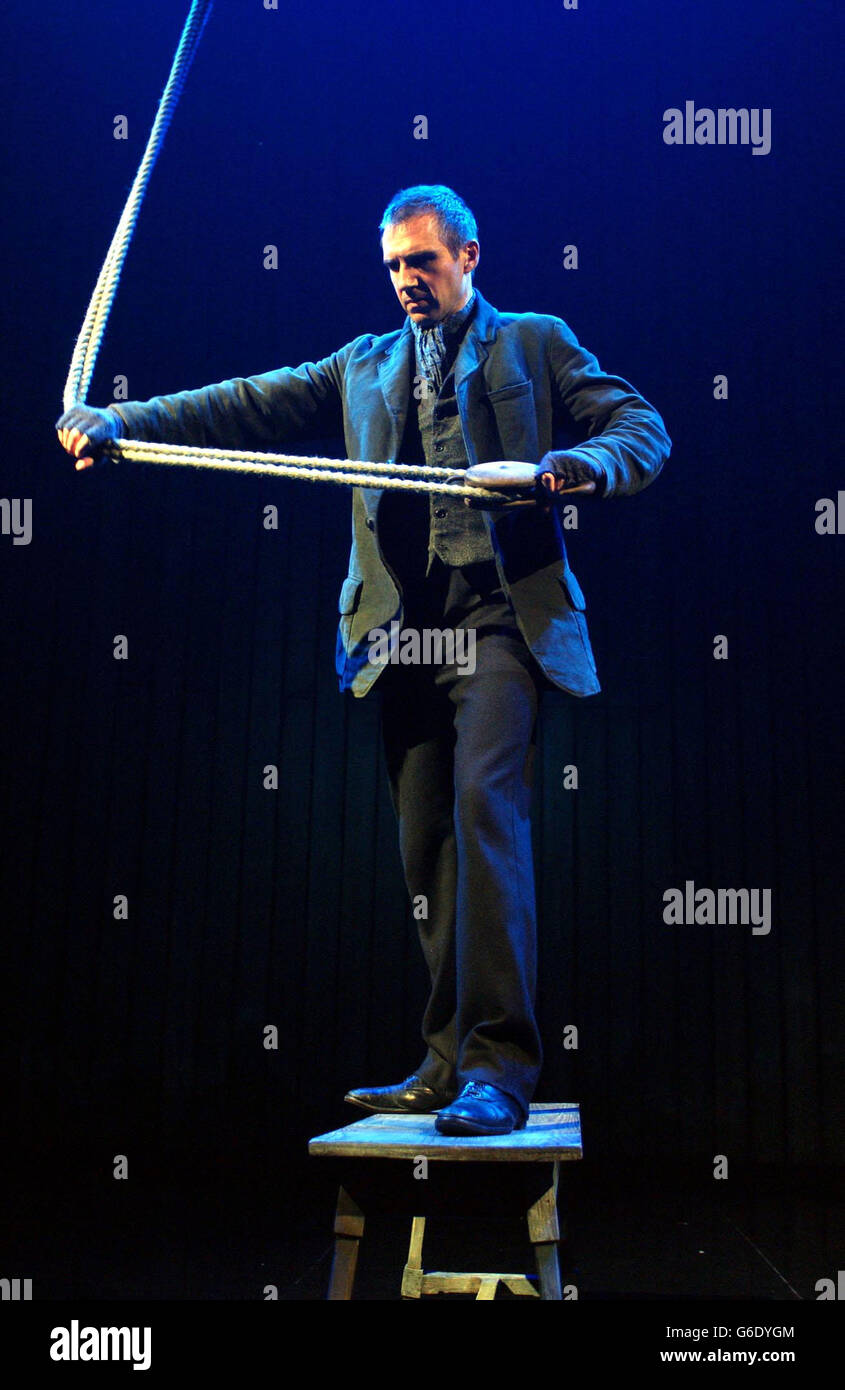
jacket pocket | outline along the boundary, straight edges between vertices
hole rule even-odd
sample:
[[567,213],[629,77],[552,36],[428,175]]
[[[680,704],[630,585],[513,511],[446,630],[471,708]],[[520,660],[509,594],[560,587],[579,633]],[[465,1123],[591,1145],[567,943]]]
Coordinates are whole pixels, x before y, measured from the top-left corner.
[[363,584],[363,580],[351,575],[344,582],[341,589],[338,607],[340,615],[352,615],[357,609]]
[[535,406],[533,385],[531,381],[520,381],[487,393],[486,400],[494,422],[498,440],[498,444],[491,443],[499,458],[536,462],[540,457],[537,419]]
[[500,403],[514,398],[533,395],[533,383],[529,380],[524,380],[487,393],[487,398],[494,407]]
[[567,569],[563,575],[559,577],[559,582],[570,607],[577,611],[583,611],[586,606],[585,598],[579,584],[571,570]]

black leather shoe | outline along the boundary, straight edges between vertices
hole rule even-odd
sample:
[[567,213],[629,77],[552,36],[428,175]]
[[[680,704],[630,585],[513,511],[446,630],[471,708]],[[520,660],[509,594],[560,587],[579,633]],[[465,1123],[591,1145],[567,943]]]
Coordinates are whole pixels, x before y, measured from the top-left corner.
[[418,1075],[414,1074],[396,1086],[352,1090],[343,1098],[348,1102],[370,1112],[379,1113],[428,1113],[449,1105],[455,1098],[455,1091],[448,1093],[437,1091],[425,1084]]
[[455,1101],[440,1112],[435,1122],[435,1129],[441,1134],[470,1135],[491,1135],[506,1134],[525,1127],[527,1117],[521,1106],[507,1094],[492,1084],[470,1081],[463,1088]]

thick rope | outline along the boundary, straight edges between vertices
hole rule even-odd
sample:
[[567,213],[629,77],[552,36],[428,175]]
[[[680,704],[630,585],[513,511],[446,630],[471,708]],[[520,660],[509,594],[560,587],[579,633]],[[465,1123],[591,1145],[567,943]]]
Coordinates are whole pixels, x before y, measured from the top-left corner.
[[[300,472],[300,467],[317,470],[330,470],[341,469],[351,472],[426,478],[447,480],[455,476],[454,470],[426,465],[375,463],[348,459],[341,460],[312,456],[302,456],[277,453],[228,450],[159,442],[121,440],[114,442],[115,450],[135,461],[142,451],[146,457],[142,461],[176,462],[195,461],[195,466],[213,465],[218,461],[231,459],[234,471],[254,472],[259,465],[266,472],[265,465],[273,465],[272,472],[284,476],[293,471]],[[288,467],[284,474],[281,468],[286,465],[295,465],[293,469]]]
[[325,481],[348,485],[464,496],[487,505],[505,505],[515,500],[516,492],[505,494],[478,487],[470,487],[454,482],[457,473],[453,470],[422,465],[389,464],[261,452],[220,450],[208,448],[122,439],[110,442],[105,451],[113,462],[127,461],[209,469],[244,474],[261,474],[312,481]]
[[212,8],[212,0],[193,0],[179,42],[144,153],[95,286],[75,347],[63,395],[64,410],[85,401],[125,256],[134,231],[146,187],[180,96],[205,23]]
[[[258,473],[343,484],[461,495],[491,505],[510,503],[515,495],[447,482],[455,474],[447,469],[258,452],[217,450],[124,439],[112,441],[105,451],[114,463],[122,460],[163,465],[214,469],[239,473]],[[79,403],[84,405],[123,265],[149,179],[171,121],[214,0],[193,0],[182,32],[145,150],[92,294],[75,347],[63,394],[64,411]]]

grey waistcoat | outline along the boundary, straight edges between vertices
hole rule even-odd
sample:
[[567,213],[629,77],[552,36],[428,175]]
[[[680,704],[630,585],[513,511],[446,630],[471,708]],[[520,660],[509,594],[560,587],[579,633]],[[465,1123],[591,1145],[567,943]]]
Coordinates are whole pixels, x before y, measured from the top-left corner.
[[[435,553],[446,565],[459,566],[493,558],[493,550],[481,511],[468,508],[460,496],[436,493],[430,495],[430,522],[428,556],[429,564]],[[445,467],[458,471],[466,469],[468,463],[456,398],[454,372],[450,367],[438,393],[421,390],[417,408],[417,420],[425,463],[430,466]]]

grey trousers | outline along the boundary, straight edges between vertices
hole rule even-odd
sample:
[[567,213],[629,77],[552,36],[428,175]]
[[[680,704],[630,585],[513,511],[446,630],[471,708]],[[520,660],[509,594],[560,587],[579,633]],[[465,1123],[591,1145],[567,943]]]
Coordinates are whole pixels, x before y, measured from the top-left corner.
[[413,900],[423,896],[428,914],[416,922],[432,986],[421,1029],[427,1052],[417,1071],[428,1084],[444,1090],[458,1089],[470,1080],[490,1082],[508,1093],[527,1111],[542,1065],[542,1049],[534,1014],[536,974],[536,919],[530,817],[537,712],[541,693],[549,684],[522,638],[492,561],[452,569],[436,560],[427,578],[405,588],[406,628],[464,628],[475,633],[475,664],[390,665],[380,677],[383,739],[407,888]]

